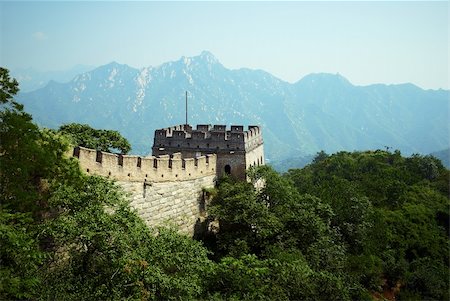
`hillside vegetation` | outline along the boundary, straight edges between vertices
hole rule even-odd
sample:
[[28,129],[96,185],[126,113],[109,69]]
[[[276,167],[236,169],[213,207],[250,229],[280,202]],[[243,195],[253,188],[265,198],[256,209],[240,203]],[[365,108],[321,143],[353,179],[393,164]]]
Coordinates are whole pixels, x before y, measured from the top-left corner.
[[82,174],[75,160],[64,155],[74,137],[68,137],[61,133],[38,128],[13,98],[19,87],[5,69],[0,69],[0,125],[0,300],[309,300],[370,300],[378,296],[395,297],[399,300],[449,300],[449,171],[434,157],[413,156],[405,159],[399,152],[375,151],[333,154],[319,153],[310,165],[281,175],[267,166],[249,171],[249,178],[254,182],[264,181],[264,187],[256,189],[252,183],[223,178],[216,189],[205,191],[212,198],[209,206],[210,222],[219,223],[219,229],[191,239],[170,229],[149,229],[129,206],[122,191],[112,182],[104,178]]

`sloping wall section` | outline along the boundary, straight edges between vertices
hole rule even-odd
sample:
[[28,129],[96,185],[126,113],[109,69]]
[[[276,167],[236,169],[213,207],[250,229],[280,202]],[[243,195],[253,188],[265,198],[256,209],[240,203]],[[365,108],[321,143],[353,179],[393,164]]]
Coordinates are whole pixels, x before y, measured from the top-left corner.
[[193,236],[196,224],[205,213],[205,200],[203,188],[214,188],[216,177],[216,155],[211,155],[194,158],[182,159],[180,153],[172,156],[146,157],[118,155],[80,147],[74,149],[73,156],[78,158],[82,170],[89,174],[99,175],[115,179],[120,186],[127,192],[131,205],[149,226],[170,225],[176,225],[180,231]]

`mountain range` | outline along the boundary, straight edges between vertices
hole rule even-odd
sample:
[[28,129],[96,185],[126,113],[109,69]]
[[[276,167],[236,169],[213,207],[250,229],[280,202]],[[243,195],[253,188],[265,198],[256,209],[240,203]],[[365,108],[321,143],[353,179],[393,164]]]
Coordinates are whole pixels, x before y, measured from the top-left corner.
[[50,80],[54,80],[63,83],[68,82],[73,79],[76,75],[93,70],[96,67],[84,65],[77,65],[69,69],[64,70],[46,71],[42,71],[31,68],[27,68],[11,69],[10,72],[12,76],[20,82],[20,90],[23,92],[29,92],[46,86]]
[[53,128],[69,122],[87,123],[93,127],[118,130],[132,143],[133,153],[144,154],[150,153],[154,129],[185,123],[185,91],[188,91],[189,124],[260,124],[263,128],[267,161],[285,160],[291,157],[307,156],[321,150],[331,153],[342,150],[398,149],[407,154],[416,153],[426,154],[449,148],[449,90],[424,90],[412,84],[355,86],[341,75],[321,73],[308,75],[294,83],[288,83],[262,70],[242,69],[230,70],[223,66],[211,53],[204,51],[198,56],[186,57],[154,67],[136,68],[114,62],[77,75],[67,83],[51,81],[44,87],[28,92],[20,93],[17,98],[40,125]]

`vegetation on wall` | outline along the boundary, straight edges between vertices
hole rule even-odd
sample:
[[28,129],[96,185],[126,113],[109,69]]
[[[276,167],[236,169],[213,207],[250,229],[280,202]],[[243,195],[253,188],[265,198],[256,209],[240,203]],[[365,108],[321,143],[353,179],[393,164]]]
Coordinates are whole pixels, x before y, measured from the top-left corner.
[[[13,98],[18,89],[17,82],[10,78],[7,69],[0,69],[0,240],[0,300],[120,300],[125,299],[158,300],[371,300],[377,296],[402,300],[449,300],[449,173],[435,157],[421,156],[404,157],[398,152],[374,151],[332,154],[319,153],[310,165],[281,175],[266,166],[250,170],[248,175],[252,182],[237,181],[223,177],[215,190],[206,191],[212,198],[208,208],[209,218],[219,224],[218,230],[200,236],[198,241],[176,233],[173,229],[149,229],[129,206],[120,188],[105,178],[84,175],[79,169],[76,159],[64,157],[73,136],[38,128]],[[255,189],[256,182],[265,184]]]

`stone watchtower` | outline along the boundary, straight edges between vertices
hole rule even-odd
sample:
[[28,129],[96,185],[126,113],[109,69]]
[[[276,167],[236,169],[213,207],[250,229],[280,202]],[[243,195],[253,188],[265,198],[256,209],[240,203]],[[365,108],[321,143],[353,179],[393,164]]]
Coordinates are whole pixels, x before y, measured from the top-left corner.
[[259,126],[249,126],[245,132],[243,126],[232,125],[231,129],[227,130],[225,125],[197,125],[195,130],[189,125],[180,125],[167,128],[155,130],[154,141],[152,152],[152,156],[171,155],[175,153],[181,153],[182,158],[194,158],[209,154],[217,154],[217,164],[216,168],[217,176],[224,174],[230,174],[235,177],[241,179],[245,179],[245,172],[249,167],[254,166],[264,165],[264,159],[263,142],[261,130]]

